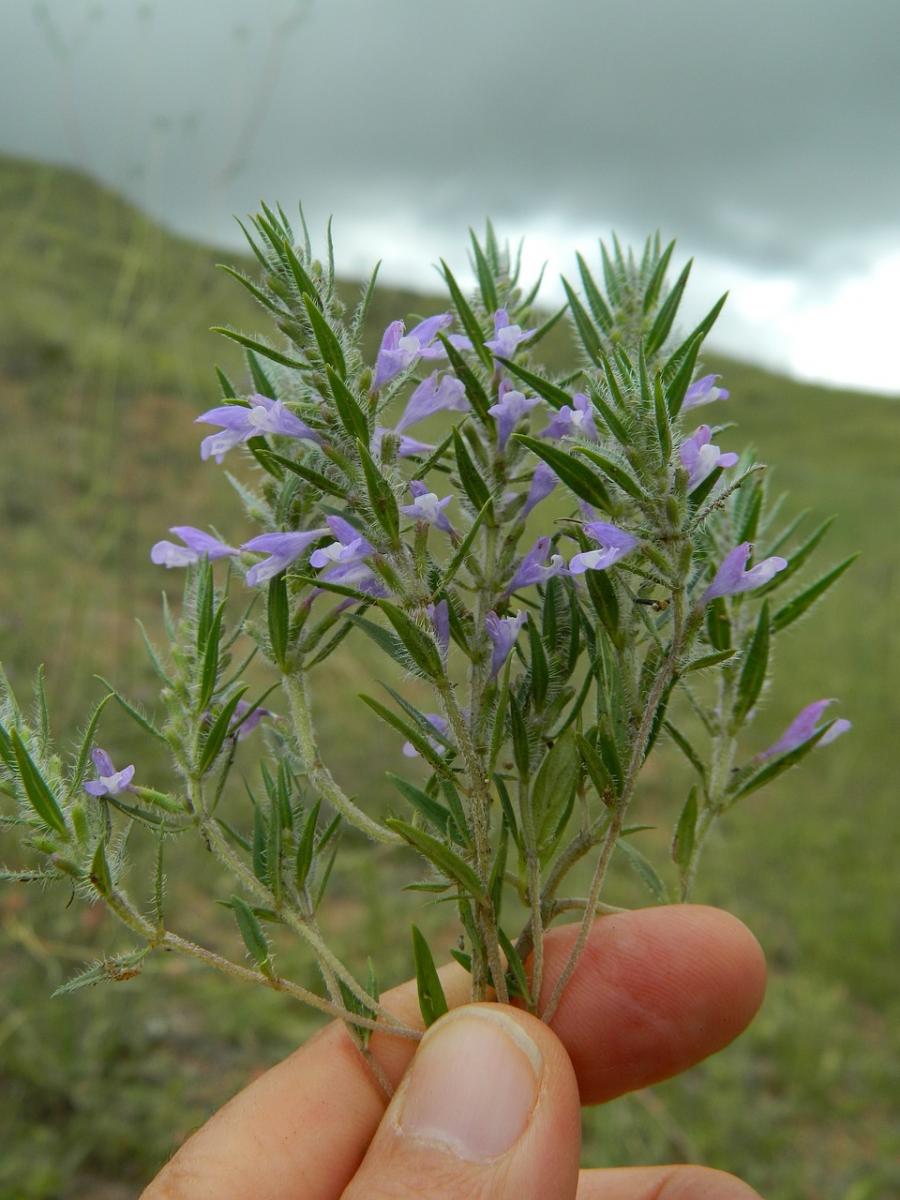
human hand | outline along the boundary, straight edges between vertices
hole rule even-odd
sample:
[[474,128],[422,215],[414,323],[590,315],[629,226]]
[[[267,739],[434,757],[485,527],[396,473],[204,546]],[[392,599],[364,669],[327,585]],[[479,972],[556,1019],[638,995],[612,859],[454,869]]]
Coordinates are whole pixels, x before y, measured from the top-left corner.
[[[430,1029],[420,1046],[378,1031],[370,1046],[396,1091],[389,1104],[343,1026],[335,1022],[236,1096],[184,1145],[143,1194],[143,1200],[453,1200],[464,1197],[509,1200],[751,1200],[758,1194],[731,1175],[693,1165],[579,1171],[580,1104],[597,1104],[678,1073],[731,1042],[747,1026],[762,1000],[766,972],[760,947],[744,925],[724,912],[700,906],[677,906],[607,916],[598,921],[550,1026],[517,1009],[493,1004],[467,1005],[468,975],[454,963],[440,972],[451,1012]],[[577,931],[571,926],[554,929],[546,939],[544,998],[548,997]],[[421,1025],[414,983],[385,995],[384,1004],[407,1023]]]

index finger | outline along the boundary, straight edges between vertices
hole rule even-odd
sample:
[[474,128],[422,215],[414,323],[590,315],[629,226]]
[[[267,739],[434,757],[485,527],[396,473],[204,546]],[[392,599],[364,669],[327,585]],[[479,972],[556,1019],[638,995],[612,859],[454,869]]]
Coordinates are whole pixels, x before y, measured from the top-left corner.
[[[585,952],[551,1023],[572,1058],[584,1103],[595,1103],[673,1075],[728,1044],[749,1022],[761,1002],[766,972],[758,943],[740,921],[719,910],[698,906],[645,909],[601,918],[594,926]],[[383,1114],[386,1098],[342,1025],[335,1022],[240,1093],[191,1138],[144,1193],[144,1200],[236,1200],[251,1195],[258,1200],[337,1200],[358,1167]],[[370,1047],[393,1084],[400,1079],[416,1047],[409,1042],[378,1031]],[[546,978],[550,987],[566,958],[577,929],[571,925],[551,931],[546,938]],[[407,1023],[421,1025],[414,984],[406,984],[383,997],[385,1005]],[[449,1003],[455,1007],[468,1001],[468,975],[454,963],[441,972]]]

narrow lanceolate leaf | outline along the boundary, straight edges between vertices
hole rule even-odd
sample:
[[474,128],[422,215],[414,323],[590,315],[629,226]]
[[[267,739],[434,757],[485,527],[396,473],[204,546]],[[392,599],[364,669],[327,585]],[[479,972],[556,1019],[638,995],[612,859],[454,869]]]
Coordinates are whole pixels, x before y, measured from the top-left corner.
[[706,623],[707,635],[712,646],[718,651],[724,651],[732,649],[731,632],[731,626],[726,605],[722,597],[716,597],[706,607]]
[[301,296],[305,296],[317,304],[319,303],[318,293],[314,283],[306,271],[291,245],[289,240],[284,240],[283,247],[286,260],[289,266],[298,290]]
[[443,677],[443,668],[440,653],[433,639],[426,633],[400,608],[387,600],[381,600],[377,603],[387,617],[413,661],[428,678],[439,679]]
[[577,252],[576,259],[582,284],[587,302],[595,321],[607,333],[611,330],[614,323],[614,317],[588,267],[582,255]]
[[692,260],[689,260],[673,287],[661,305],[650,329],[644,341],[646,354],[651,357],[661,349],[669,335],[677,313],[692,265]]
[[737,688],[737,694],[733,708],[732,723],[735,729],[739,728],[757,703],[766,679],[770,647],[770,633],[771,623],[769,605],[767,600],[761,607],[757,624],[744,656]]
[[108,897],[112,894],[113,886],[105,851],[105,843],[102,838],[97,845],[92,860],[90,870],[90,881],[95,888],[103,897]]
[[553,445],[525,435],[517,434],[516,438],[549,466],[566,486],[577,496],[592,505],[608,513],[613,512],[613,504],[609,493],[601,477],[577,458]]
[[292,460],[266,449],[260,451],[260,456],[273,463],[299,476],[315,488],[324,493],[342,499],[346,499],[348,492],[347,488],[336,483],[323,474],[311,468],[304,463]]
[[559,409],[564,405],[571,404],[572,397],[566,390],[512,361],[504,358],[497,359],[513,374],[549,403],[554,409]]
[[315,804],[308,812],[298,840],[295,862],[295,882],[298,889],[302,891],[306,885],[313,862],[315,846],[315,838],[320,805],[318,799]]
[[660,904],[667,904],[669,900],[668,889],[648,859],[638,850],[623,838],[616,843],[616,848],[623,854],[634,872]]
[[456,841],[460,841],[460,834],[455,828],[449,809],[440,802],[412,783],[390,772],[386,772],[387,777],[413,807],[439,834],[452,836]]
[[772,622],[773,632],[779,632],[793,623],[807,612],[817,600],[821,598],[852,564],[859,555],[855,553],[825,574],[775,613]]
[[687,738],[670,722],[666,721],[663,726],[698,775],[705,794],[707,791],[707,778],[706,769],[699,755]]
[[364,633],[386,654],[394,661],[398,663],[404,670],[408,669],[408,659],[396,637],[389,631],[381,626],[357,614],[348,614],[346,619],[353,626],[357,627]]
[[607,456],[592,447],[584,446],[575,446],[572,453],[583,455],[596,465],[614,482],[631,497],[639,501],[645,501],[647,498],[640,486],[626,470]]
[[212,621],[206,637],[206,642],[203,655],[200,685],[197,703],[197,711],[202,712],[207,706],[214,693],[219,671],[219,657],[223,618],[226,601],[223,600],[218,607]]
[[550,839],[573,795],[581,772],[581,761],[575,732],[571,729],[558,738],[545,757],[534,780],[531,801],[539,847],[544,847]]
[[462,438],[455,428],[453,434],[453,441],[457,470],[462,488],[475,510],[479,512],[487,505],[490,499],[490,492],[484,480],[482,472],[476,467]]
[[108,702],[114,697],[109,692],[96,706],[84,731],[73,771],[69,783],[70,796],[79,790],[86,771],[95,734],[103,711]]
[[514,761],[520,778],[527,779],[529,775],[530,763],[530,747],[527,727],[522,710],[514,693],[509,692],[508,702]]
[[439,591],[446,589],[467,557],[476,537],[477,533],[488,514],[492,509],[492,503],[489,497],[478,513],[447,567],[441,581]]
[[674,832],[671,850],[673,860],[683,872],[690,862],[694,847],[698,810],[697,791],[696,787],[692,787],[679,816]]
[[690,660],[680,670],[680,675],[685,675],[689,673],[712,668],[734,657],[737,652],[733,647],[724,650],[709,654]]
[[463,383],[467,398],[473,410],[484,425],[489,426],[492,420],[488,410],[491,402],[481,383],[462,355],[443,333],[438,333],[438,338],[446,352],[449,363],[458,379]]
[[658,260],[648,281],[644,292],[643,303],[643,311],[647,315],[656,304],[665,278],[665,274],[675,246],[674,239],[668,245]]
[[656,375],[653,386],[654,408],[658,441],[659,441],[661,460],[663,464],[669,463],[672,452],[672,433],[668,408],[660,376]]
[[346,365],[342,348],[339,339],[316,303],[312,300],[308,294],[304,294],[303,301],[309,322],[323,362],[334,369],[342,378],[346,376]]
[[536,709],[542,709],[547,699],[550,677],[550,668],[541,635],[536,622],[529,620],[527,625],[530,647],[530,691],[533,703]]
[[703,335],[698,335],[688,344],[679,360],[679,365],[666,385],[666,399],[669,415],[673,419],[679,415],[688,389],[692,381],[700,349],[703,342]]
[[569,304],[576,329],[583,346],[589,358],[596,364],[600,364],[602,357],[602,346],[600,336],[590,317],[578,297],[565,278],[563,276],[562,281]]
[[10,741],[15,758],[19,776],[28,801],[40,819],[48,826],[64,837],[68,838],[68,831],[63,813],[53,793],[34,763],[17,730],[13,729],[10,735]]
[[[623,447],[627,447],[631,444],[632,440],[628,430],[622,420],[613,410],[594,385],[590,383],[589,388],[592,401],[610,432]],[[606,368],[612,378],[611,369],[608,364]]]
[[376,519],[396,546],[399,539],[399,513],[396,498],[388,482],[382,475],[378,467],[372,458],[364,441],[357,439],[357,448],[365,477],[370,504]]
[[488,312],[495,312],[499,306],[492,270],[474,231],[470,228],[469,232],[473,253],[473,257],[482,298],[485,307]]
[[471,896],[482,903],[486,902],[488,898],[477,875],[471,866],[442,842],[425,832],[397,818],[388,818],[385,823],[425,857],[439,871],[456,882]]
[[[832,526],[836,518],[832,516],[824,521],[801,546],[788,557],[788,565],[773,578],[773,580],[757,591],[756,595],[767,595],[798,572],[810,557]],[[770,552],[775,554],[776,547]]]
[[466,300],[453,275],[445,261],[441,259],[441,267],[455,308],[466,333],[472,342],[475,350],[487,367],[491,365],[491,356],[484,344],[484,334],[470,306]]
[[233,895],[230,902],[240,932],[251,958],[262,972],[267,975],[271,974],[269,946],[258,919],[250,907],[240,896]]
[[419,1006],[426,1028],[431,1026],[435,1021],[448,1012],[448,1005],[438,973],[429,947],[426,940],[418,928],[413,924],[412,930],[414,958]]
[[431,738],[415,727],[404,721],[401,717],[372,697],[361,693],[358,697],[387,724],[399,732],[436,771],[446,776],[449,769],[442,753],[434,748],[432,742],[437,740],[436,736]]
[[366,417],[358,401],[346,384],[340,374],[329,365],[326,369],[331,393],[342,424],[349,437],[354,440],[359,439],[365,443],[369,442],[369,431]]
[[267,614],[269,638],[274,660],[280,666],[284,667],[289,639],[289,605],[285,572],[283,570],[270,581],[267,594]]
[[712,308],[670,356],[663,371],[665,383],[671,382],[682,366],[685,358],[695,344],[697,349],[711,329],[718,317],[728,297],[728,293],[724,293]]
[[229,328],[215,326],[211,328],[211,332],[220,334],[268,359],[281,365],[305,371],[309,369],[309,364],[284,354],[265,344]]
[[201,774],[205,773],[212,764],[220,751],[227,735],[238,703],[248,689],[244,685],[234,693],[224,706],[208,731],[201,745],[199,754],[198,769]]
[[748,777],[744,776],[743,781],[739,780],[735,791],[732,796],[732,800],[737,800],[757,790],[772,781],[787,770],[798,764],[819,742],[835,723],[830,721],[799,746],[785,754],[771,761],[753,773]]

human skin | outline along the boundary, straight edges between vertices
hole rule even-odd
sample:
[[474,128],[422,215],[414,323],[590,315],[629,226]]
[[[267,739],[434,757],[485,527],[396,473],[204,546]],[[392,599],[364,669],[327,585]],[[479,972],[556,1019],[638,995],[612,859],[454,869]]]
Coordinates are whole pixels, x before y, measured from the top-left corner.
[[[377,1031],[370,1046],[395,1091],[390,1103],[341,1024],[333,1023],[238,1094],[183,1146],[145,1191],[142,1200],[413,1200],[460,1200],[750,1200],[758,1194],[733,1176],[694,1165],[579,1171],[580,1105],[597,1104],[677,1074],[730,1043],[754,1017],[765,990],[765,965],[760,947],[746,927],[725,912],[702,906],[683,905],[605,916],[595,923],[585,952],[549,1027],[521,1010],[498,1005],[468,1005],[468,975],[454,963],[441,970],[451,1012],[432,1027],[421,1045]],[[546,938],[544,998],[548,998],[578,930],[571,926],[554,929]],[[407,983],[384,996],[385,1005],[406,1023],[421,1026],[414,983]]]

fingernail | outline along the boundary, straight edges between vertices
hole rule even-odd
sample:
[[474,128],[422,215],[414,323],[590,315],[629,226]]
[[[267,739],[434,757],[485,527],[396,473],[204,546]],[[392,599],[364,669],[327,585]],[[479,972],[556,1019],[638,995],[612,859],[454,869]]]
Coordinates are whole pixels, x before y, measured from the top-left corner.
[[426,1035],[416,1055],[401,1102],[398,1124],[405,1135],[443,1145],[457,1156],[470,1161],[481,1161],[499,1156],[511,1148],[527,1126],[538,1095],[542,1065],[540,1051],[519,1025],[501,1012],[486,1008],[472,1008],[452,1013]]

